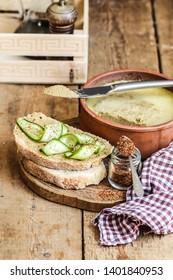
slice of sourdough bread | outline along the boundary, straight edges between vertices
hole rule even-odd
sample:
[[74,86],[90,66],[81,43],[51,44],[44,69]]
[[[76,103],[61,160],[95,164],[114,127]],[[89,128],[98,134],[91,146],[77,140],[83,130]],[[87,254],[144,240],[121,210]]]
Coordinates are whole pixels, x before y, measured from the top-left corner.
[[[24,132],[23,132],[16,123],[14,130],[14,136],[18,151],[23,157],[32,161],[39,165],[44,166],[48,168],[64,170],[78,170],[76,171],[88,169],[94,166],[99,166],[102,160],[103,159],[110,155],[113,148],[111,144],[106,140],[92,134],[87,133],[96,139],[100,143],[106,147],[98,154],[94,154],[86,160],[81,161],[79,160],[71,159],[67,158],[62,154],[55,155],[49,156],[44,155],[40,150],[44,145],[44,143],[35,142],[26,136]],[[34,112],[34,113],[27,115],[25,118],[32,122],[34,122],[42,126],[47,124],[59,122],[52,118],[48,117],[42,113],[38,112]],[[71,126],[67,126],[69,127],[69,133],[84,133],[79,129],[75,128]]]
[[26,171],[32,175],[33,175],[39,179],[48,183],[51,183],[61,188],[66,189],[72,189],[76,190],[78,189],[82,189],[90,185],[97,185],[105,178],[107,173],[106,170],[104,163],[102,162],[97,166],[88,168],[87,170],[74,171],[68,170],[57,170],[44,167],[37,164],[23,157],[22,162],[23,166]]

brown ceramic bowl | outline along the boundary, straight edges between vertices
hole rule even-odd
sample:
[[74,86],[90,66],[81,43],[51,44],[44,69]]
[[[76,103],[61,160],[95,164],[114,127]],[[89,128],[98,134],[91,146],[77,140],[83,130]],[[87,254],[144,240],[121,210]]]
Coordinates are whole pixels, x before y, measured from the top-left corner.
[[[121,135],[125,135],[134,141],[135,145],[141,152],[142,158],[143,160],[150,156],[154,152],[162,148],[167,146],[173,139],[173,120],[169,122],[160,125],[144,127],[134,126],[129,126],[110,122],[100,117],[87,107],[87,103],[85,99],[80,99],[80,127],[84,130],[95,134],[109,140],[112,145],[116,146],[118,140]],[[84,86],[86,88],[98,86],[118,80],[155,80],[168,79],[170,78],[162,74],[151,71],[146,70],[134,69],[128,70],[110,71],[99,75],[89,80]],[[173,88],[169,89],[169,90],[173,91]]]

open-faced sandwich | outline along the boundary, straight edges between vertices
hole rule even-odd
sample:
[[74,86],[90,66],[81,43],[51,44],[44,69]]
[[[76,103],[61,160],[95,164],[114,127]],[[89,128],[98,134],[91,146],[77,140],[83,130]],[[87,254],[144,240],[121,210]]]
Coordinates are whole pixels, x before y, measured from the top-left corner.
[[108,175],[103,161],[107,156],[111,154],[113,147],[108,141],[92,134],[81,131],[81,130],[49,117],[39,112],[35,112],[17,120],[14,130],[14,136],[17,147],[19,159],[25,170],[32,175],[46,182],[52,183],[61,188],[68,189],[81,189],[93,184],[96,185]]

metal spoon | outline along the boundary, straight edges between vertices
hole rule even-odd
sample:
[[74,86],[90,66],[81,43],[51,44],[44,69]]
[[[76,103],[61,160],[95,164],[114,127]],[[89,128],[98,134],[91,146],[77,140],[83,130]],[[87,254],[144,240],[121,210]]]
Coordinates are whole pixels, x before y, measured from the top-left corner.
[[130,166],[132,174],[132,179],[134,192],[135,192],[137,196],[142,197],[144,193],[143,187],[141,183],[136,170],[133,164],[132,158],[130,155],[129,158]]

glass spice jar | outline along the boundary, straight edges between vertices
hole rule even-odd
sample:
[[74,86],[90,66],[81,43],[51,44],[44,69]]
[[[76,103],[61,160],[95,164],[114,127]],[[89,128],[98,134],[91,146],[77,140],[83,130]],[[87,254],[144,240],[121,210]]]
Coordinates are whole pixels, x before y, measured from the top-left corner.
[[[120,190],[127,190],[130,185],[132,185],[132,175],[130,167],[129,159],[128,157],[124,157],[120,155],[118,149],[115,147],[112,152],[108,168],[108,180],[112,187],[113,187]],[[141,154],[139,150],[135,147],[135,152],[131,156],[134,166],[135,167],[138,174],[139,175],[140,175],[142,166],[141,159]]]

